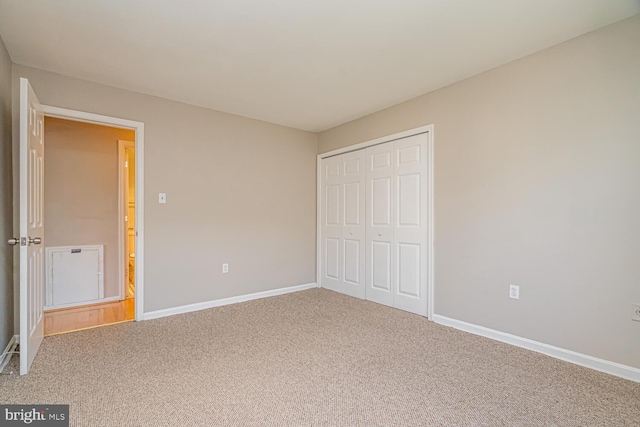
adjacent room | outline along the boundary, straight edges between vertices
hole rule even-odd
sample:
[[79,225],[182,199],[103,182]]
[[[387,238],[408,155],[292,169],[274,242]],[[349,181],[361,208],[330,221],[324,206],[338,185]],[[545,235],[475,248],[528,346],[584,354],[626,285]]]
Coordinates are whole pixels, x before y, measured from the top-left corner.
[[640,417],[640,153],[640,0],[341,1],[137,1],[0,0],[0,215],[0,338],[0,423],[25,420],[26,414],[44,414],[73,426],[337,425],[342,426],[638,425]]
[[44,222],[47,226],[47,243],[45,249],[45,275],[44,336],[133,320],[134,316],[135,218],[135,135],[134,131],[45,116],[44,125],[45,166],[44,171]]

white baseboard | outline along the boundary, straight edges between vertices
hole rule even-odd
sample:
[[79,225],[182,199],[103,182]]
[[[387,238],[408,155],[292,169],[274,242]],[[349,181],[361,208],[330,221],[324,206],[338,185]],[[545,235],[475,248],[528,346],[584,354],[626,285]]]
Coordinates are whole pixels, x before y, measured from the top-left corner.
[[12,351],[13,352],[19,343],[19,335],[14,335],[10,340],[4,351],[0,356],[0,372],[2,372],[9,362],[13,355]]
[[436,323],[488,338],[547,355],[562,360],[606,373],[636,382],[640,382],[640,369],[594,357],[558,347],[476,325],[439,315],[434,315],[432,320]]
[[126,298],[122,298],[118,295],[109,297],[93,300],[84,301],[64,304],[54,305],[44,307],[44,312],[48,311],[62,309],[92,305],[101,304],[111,302],[115,302],[124,300]]
[[154,319],[173,315],[186,313],[222,306],[268,297],[280,295],[309,289],[318,287],[315,282],[306,284],[260,292],[233,297],[221,299],[186,305],[144,313],[144,320]]

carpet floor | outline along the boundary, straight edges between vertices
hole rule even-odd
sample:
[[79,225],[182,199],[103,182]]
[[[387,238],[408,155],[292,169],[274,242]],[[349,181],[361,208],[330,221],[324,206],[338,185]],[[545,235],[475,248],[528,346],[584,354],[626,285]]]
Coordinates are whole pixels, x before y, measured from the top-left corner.
[[[640,384],[429,322],[425,318],[321,289],[311,290],[138,323],[126,323],[45,338],[28,376],[0,375],[0,403],[70,404],[71,426],[209,426],[264,425],[287,426],[600,426],[640,426]],[[10,364],[17,370],[17,356]]]

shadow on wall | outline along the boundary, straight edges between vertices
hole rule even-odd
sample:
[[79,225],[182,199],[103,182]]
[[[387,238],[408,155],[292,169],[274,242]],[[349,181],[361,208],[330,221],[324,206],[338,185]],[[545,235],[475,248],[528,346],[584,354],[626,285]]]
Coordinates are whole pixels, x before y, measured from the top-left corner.
[[0,224],[0,352],[2,352],[14,333],[13,316],[13,276],[14,248],[6,244],[7,240],[12,237],[13,232],[12,173],[12,143],[11,92],[11,62],[4,45],[0,39],[0,172],[0,213],[2,220]]

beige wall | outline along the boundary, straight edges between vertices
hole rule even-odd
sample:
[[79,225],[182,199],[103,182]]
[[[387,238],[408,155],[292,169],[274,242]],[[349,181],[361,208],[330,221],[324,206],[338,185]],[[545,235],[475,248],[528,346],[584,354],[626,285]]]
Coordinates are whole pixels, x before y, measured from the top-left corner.
[[45,247],[92,245],[104,245],[104,272],[105,298],[118,296],[120,292],[119,267],[118,140],[135,140],[134,131],[46,117],[45,122],[45,208]]
[[[435,124],[435,313],[620,363],[640,368],[640,322],[631,321],[632,303],[640,301],[640,69],[640,15],[407,102],[319,134],[319,153],[428,124]],[[520,285],[520,301],[508,299],[509,283]]]
[[3,351],[13,335],[13,278],[12,271],[14,248],[7,245],[6,241],[12,237],[12,223],[13,219],[12,204],[12,177],[11,110],[11,63],[10,58],[1,39],[0,40],[0,181],[0,310],[0,351]]
[[[145,95],[117,89],[26,67],[13,65],[14,124],[17,119],[18,83],[20,77],[28,77],[40,100],[44,104],[145,122],[145,312],[307,283],[315,282],[315,160],[317,152],[317,135],[310,133]],[[168,204],[158,204],[158,192],[167,192]],[[230,263],[230,273],[222,275],[221,263]],[[19,142],[14,131],[14,146]]]

